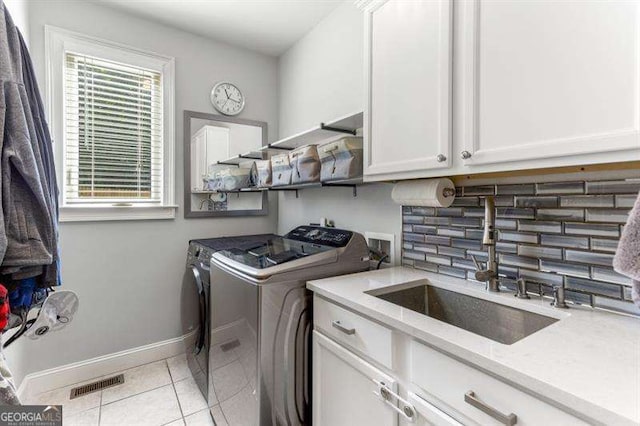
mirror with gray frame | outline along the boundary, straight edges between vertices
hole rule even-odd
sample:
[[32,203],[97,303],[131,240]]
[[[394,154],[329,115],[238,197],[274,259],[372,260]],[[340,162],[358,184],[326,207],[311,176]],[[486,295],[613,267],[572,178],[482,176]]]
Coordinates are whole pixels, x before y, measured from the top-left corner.
[[268,192],[251,188],[250,169],[255,159],[262,158],[261,147],[267,144],[267,123],[264,122],[184,110],[184,199],[185,205],[184,214],[185,218],[268,215]]

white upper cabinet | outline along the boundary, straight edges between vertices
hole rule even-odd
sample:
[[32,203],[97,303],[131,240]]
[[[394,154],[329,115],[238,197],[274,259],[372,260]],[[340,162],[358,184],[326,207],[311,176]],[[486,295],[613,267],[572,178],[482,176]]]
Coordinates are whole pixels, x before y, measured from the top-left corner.
[[[638,1],[616,1],[464,0],[459,3],[462,10],[460,25],[456,28],[456,37],[461,36],[461,80],[462,102],[461,113],[462,145],[455,154],[458,160],[465,157],[464,164],[471,166],[523,161],[532,168],[548,164],[545,160],[563,158],[556,165],[573,165],[587,158],[591,162],[600,162],[594,154],[619,152],[615,161],[635,160],[640,150],[640,121],[639,53],[640,15]],[[432,134],[424,130],[422,140],[428,140]],[[423,59],[433,60],[431,54],[426,53]]]
[[388,0],[370,2],[365,8],[365,88],[366,96],[363,132],[365,137],[364,158],[364,177],[366,181],[423,177],[431,170],[451,167],[451,103],[452,13],[451,1],[444,0],[422,1]]

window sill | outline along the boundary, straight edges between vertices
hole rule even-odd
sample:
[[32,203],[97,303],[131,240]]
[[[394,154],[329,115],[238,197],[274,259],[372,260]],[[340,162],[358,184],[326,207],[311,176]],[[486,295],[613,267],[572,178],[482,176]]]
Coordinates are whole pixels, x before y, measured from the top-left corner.
[[178,205],[165,205],[163,206],[71,206],[61,207],[59,221],[64,222],[112,221],[133,220],[149,220],[174,219]]

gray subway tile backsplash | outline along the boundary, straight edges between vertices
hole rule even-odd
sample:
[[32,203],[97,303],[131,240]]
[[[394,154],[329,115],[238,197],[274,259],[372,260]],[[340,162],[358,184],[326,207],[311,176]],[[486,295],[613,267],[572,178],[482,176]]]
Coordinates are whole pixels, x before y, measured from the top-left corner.
[[620,208],[631,208],[634,206],[635,202],[638,197],[634,194],[631,194],[627,195],[616,195],[615,198],[615,207]]
[[548,208],[553,208],[558,207],[558,197],[546,196],[539,197],[527,196],[523,197],[519,196],[515,196],[515,203],[516,207],[520,207],[527,208],[525,207]]
[[514,184],[512,185],[497,185],[497,189],[496,191],[497,195],[533,195],[535,192],[535,184]]
[[550,247],[546,247],[541,245],[524,245],[520,244],[517,248],[517,254],[521,256],[525,256],[537,258],[562,259],[562,249]]
[[597,280],[621,284],[627,286],[631,286],[632,282],[631,278],[617,273],[616,271],[611,268],[601,267],[595,266],[591,268],[591,277]]
[[638,193],[640,190],[640,179],[626,179],[628,180],[605,181],[586,182],[586,194],[629,194]]
[[586,265],[575,264],[567,262],[548,260],[544,259],[540,261],[540,270],[547,272],[559,273],[565,275],[582,277],[589,278],[590,276],[590,268]]
[[555,182],[553,183],[540,183],[536,184],[536,194],[585,194],[585,182]]
[[609,222],[626,223],[629,211],[625,209],[586,209],[586,220],[589,222]]
[[622,291],[621,286],[614,284],[596,281],[589,279],[573,277],[565,277],[565,284],[567,289],[577,290],[591,294],[604,296],[617,299],[622,299]]
[[620,237],[620,229],[618,225],[612,224],[594,224],[574,223],[564,222],[564,234],[587,235],[607,236],[614,237]]
[[410,232],[420,234],[426,234],[433,235],[437,234],[438,229],[436,226],[426,225],[412,225],[412,228],[408,231]]
[[464,238],[465,236],[465,230],[461,228],[447,228],[441,227],[437,229],[437,234],[439,235],[456,237],[460,237]]
[[607,266],[611,266],[613,261],[613,255],[611,254],[596,253],[594,252],[580,251],[565,249],[565,259],[569,261],[579,262],[583,263],[600,265]]
[[538,234],[530,233],[523,233],[504,231],[498,231],[498,239],[504,241],[523,242],[537,244],[538,242]]
[[584,249],[589,249],[589,237],[581,237],[562,235],[547,234],[543,234],[539,236],[541,245],[546,246],[551,246],[571,248]]
[[404,232],[406,233],[403,233],[403,241],[418,242],[424,242],[425,240],[425,236],[421,234],[409,233]]
[[497,207],[496,217],[500,218],[521,219],[534,219],[534,209],[530,208],[511,208],[507,207],[505,208]]
[[580,195],[578,196],[564,196],[560,197],[560,207],[570,207],[574,208],[579,207],[583,208],[588,207],[614,207],[614,195]]
[[583,221],[585,217],[585,211],[581,209],[538,209],[536,213],[536,220],[550,220],[573,221]]
[[455,198],[452,204],[452,207],[458,207],[467,206],[471,207],[480,205],[480,201],[479,197],[475,196],[476,197],[459,197]]
[[603,251],[613,253],[616,251],[618,243],[618,239],[610,239],[591,237],[591,250],[599,251]]
[[495,185],[485,185],[483,186],[471,186],[463,187],[462,190],[464,196],[479,195],[495,195]]
[[532,269],[538,268],[538,260],[536,259],[521,256],[506,254],[499,254],[498,256],[500,265],[501,264],[522,267]]
[[640,184],[639,179],[620,180],[560,182],[529,184],[465,186],[456,188],[457,198],[450,208],[403,207],[403,265],[473,281],[475,269],[470,256],[484,262],[488,256],[482,246],[484,207],[484,195],[495,195],[497,210],[496,225],[499,274],[511,279],[519,277],[526,278],[529,292],[550,294],[554,285],[564,284],[567,289],[567,300],[582,304],[621,310],[631,305],[630,279],[615,272],[611,265],[620,234],[628,214],[636,199]]
[[562,233],[562,225],[560,222],[546,221],[520,220],[518,223],[518,229],[522,231],[540,232],[549,233]]

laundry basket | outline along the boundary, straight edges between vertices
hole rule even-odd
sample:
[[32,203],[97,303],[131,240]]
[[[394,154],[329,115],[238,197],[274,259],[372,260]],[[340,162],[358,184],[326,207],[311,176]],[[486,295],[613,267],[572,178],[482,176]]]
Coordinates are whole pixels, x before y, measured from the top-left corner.
[[291,184],[292,170],[289,158],[289,154],[279,154],[271,157],[272,179],[272,186],[278,186],[289,185]]
[[345,137],[338,140],[322,144],[318,147],[318,151],[321,163],[321,182],[328,182],[338,180],[346,180],[361,177],[363,172],[363,141],[361,137]]
[[252,186],[259,188],[267,188],[272,186],[272,168],[271,161],[267,160],[257,160],[252,164],[251,171],[251,182]]
[[214,191],[235,191],[244,188],[250,187],[250,168],[238,167],[236,168],[228,168],[216,171],[207,178],[206,189]]
[[289,155],[292,171],[292,184],[298,184],[318,182],[320,181],[320,170],[321,166],[320,159],[318,155],[317,145],[307,145],[291,151]]

